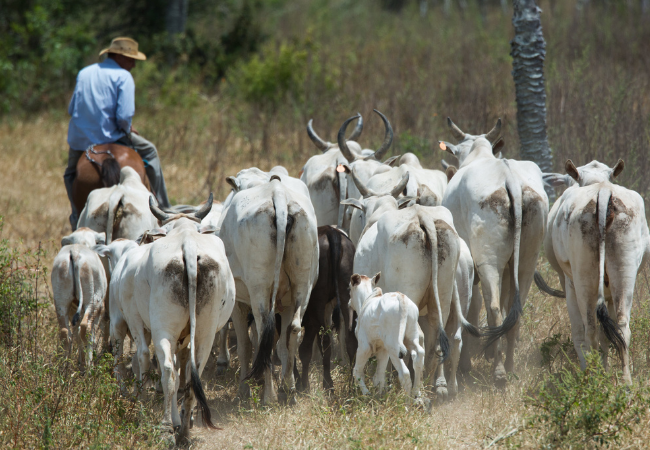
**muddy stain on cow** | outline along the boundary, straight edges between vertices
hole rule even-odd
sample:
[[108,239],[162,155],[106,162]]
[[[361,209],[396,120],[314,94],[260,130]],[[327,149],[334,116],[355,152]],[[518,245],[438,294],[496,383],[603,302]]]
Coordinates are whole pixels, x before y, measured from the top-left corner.
[[506,224],[510,227],[514,226],[514,216],[511,212],[511,202],[507,190],[504,188],[500,188],[481,201],[479,203],[480,208],[484,210],[489,209],[496,215],[499,217],[501,222]]

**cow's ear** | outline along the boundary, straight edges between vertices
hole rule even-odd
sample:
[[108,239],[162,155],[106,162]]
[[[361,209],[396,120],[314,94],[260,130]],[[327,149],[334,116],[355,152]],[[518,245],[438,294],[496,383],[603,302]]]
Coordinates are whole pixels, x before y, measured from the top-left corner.
[[457,156],[458,152],[458,148],[454,145],[448,142],[444,141],[439,141],[439,147],[442,151],[446,151],[455,156]]
[[498,139],[492,146],[493,155],[495,155],[496,156],[503,148],[505,144],[503,139],[502,137]]
[[408,196],[409,197],[404,197],[397,199],[398,209],[402,209],[407,207],[410,205],[411,201],[417,201],[418,197]]
[[617,163],[614,167],[613,169],[612,178],[616,178],[623,170],[625,165],[623,160],[621,159],[619,159]]
[[398,159],[402,156],[401,155],[397,155],[389,158],[385,161],[384,160],[383,164],[386,165],[393,167]]
[[448,166],[445,171],[446,176],[449,183],[458,170],[456,166],[452,165],[448,165]]
[[211,234],[216,235],[218,231],[218,229],[213,225],[204,225],[200,226],[199,231],[202,234]]
[[571,159],[568,159],[565,164],[565,169],[568,175],[570,175],[575,181],[579,182],[579,173],[575,165],[572,161]]
[[61,242],[61,246],[72,245],[74,242],[72,235],[70,235],[62,238]]
[[239,192],[239,191],[241,188],[239,180],[235,177],[230,176],[226,178],[226,182],[232,187],[235,192]]
[[380,279],[381,277],[381,272],[377,272],[379,273],[376,273],[372,280],[373,281],[373,285],[376,285]]
[[100,256],[105,257],[109,257],[111,252],[110,248],[108,246],[101,244],[99,244],[92,247],[92,250]]
[[105,244],[106,242],[106,234],[105,232],[101,232],[99,233],[95,233],[95,240],[96,244]]
[[361,278],[361,276],[360,275],[355,273],[351,277],[350,285],[352,286],[356,286],[360,284]]
[[362,211],[364,211],[364,205],[358,200],[353,198],[349,198],[344,200],[340,202],[342,204],[351,206],[358,209]]

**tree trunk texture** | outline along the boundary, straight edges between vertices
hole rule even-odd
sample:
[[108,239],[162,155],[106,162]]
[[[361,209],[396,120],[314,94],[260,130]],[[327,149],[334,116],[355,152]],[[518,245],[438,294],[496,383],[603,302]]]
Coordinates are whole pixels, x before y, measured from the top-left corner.
[[515,36],[511,43],[511,55],[513,59],[513,69],[512,73],[516,90],[517,114],[517,127],[521,145],[520,152],[521,159],[530,160],[538,164],[542,172],[552,172],[552,154],[547,140],[546,117],[546,97],[543,70],[546,43],[543,36],[540,15],[541,10],[537,6],[534,0],[514,0],[513,24],[515,29]]
[[184,33],[186,25],[188,9],[188,4],[189,0],[168,0],[166,15],[166,30],[169,35],[175,35]]

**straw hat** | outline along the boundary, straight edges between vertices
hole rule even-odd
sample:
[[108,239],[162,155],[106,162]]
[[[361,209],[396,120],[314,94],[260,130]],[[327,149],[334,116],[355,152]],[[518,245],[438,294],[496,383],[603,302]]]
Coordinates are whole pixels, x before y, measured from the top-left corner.
[[106,53],[114,53],[124,55],[124,56],[138,60],[146,60],[146,55],[138,51],[138,43],[134,40],[130,38],[126,37],[118,37],[112,40],[110,47],[103,50],[99,53],[100,56]]

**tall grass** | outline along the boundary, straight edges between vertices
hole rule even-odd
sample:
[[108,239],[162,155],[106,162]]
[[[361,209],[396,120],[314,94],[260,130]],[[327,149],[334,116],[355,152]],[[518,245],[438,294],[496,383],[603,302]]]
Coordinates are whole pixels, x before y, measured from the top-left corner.
[[[2,412],[0,416],[0,447],[6,448],[81,448],[147,447],[160,445],[157,431],[153,428],[154,418],[149,404],[123,397],[117,382],[113,377],[113,359],[109,354],[99,358],[98,362],[87,370],[80,370],[76,362],[66,357],[57,344],[58,332],[50,303],[46,263],[50,258],[41,248],[21,250],[11,247],[5,238],[0,243],[0,389],[2,393]],[[2,219],[0,215],[0,237],[2,229]]]

